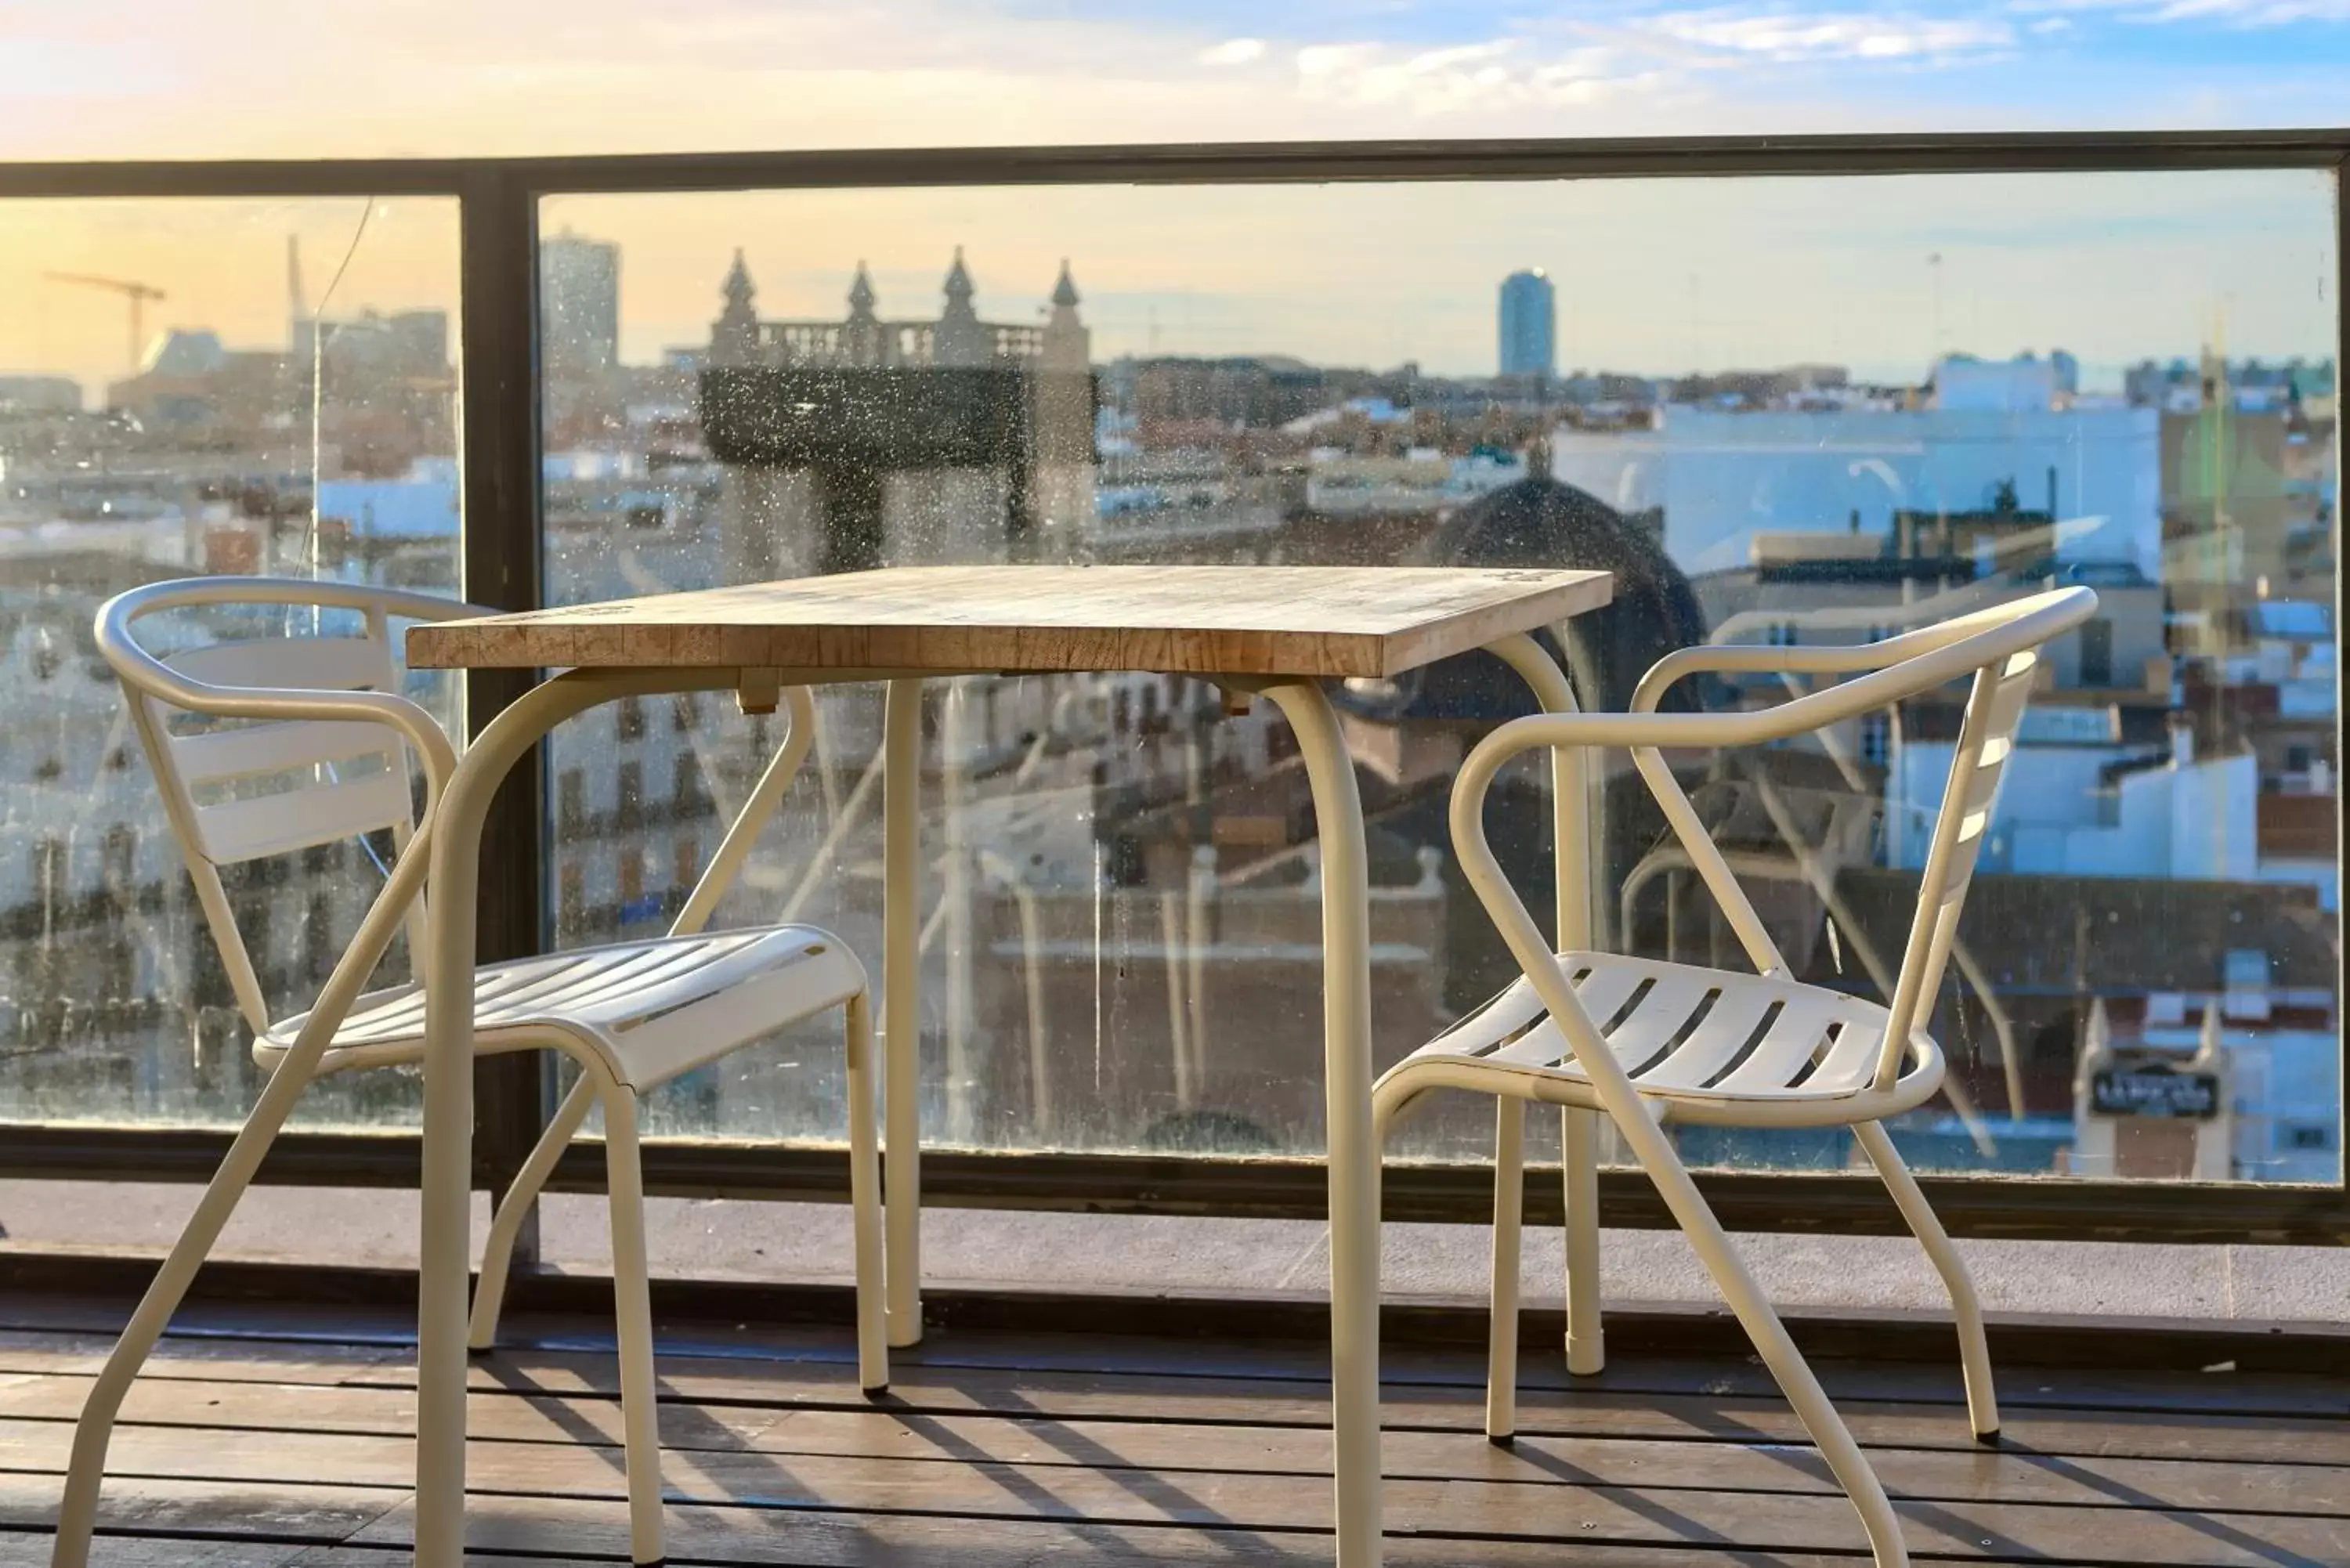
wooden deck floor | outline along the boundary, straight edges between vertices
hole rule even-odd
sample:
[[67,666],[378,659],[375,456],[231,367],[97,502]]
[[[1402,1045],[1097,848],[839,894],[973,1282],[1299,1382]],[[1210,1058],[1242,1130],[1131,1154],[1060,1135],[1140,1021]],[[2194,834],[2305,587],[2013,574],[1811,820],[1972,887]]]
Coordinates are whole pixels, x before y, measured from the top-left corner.
[[[1312,1346],[944,1334],[901,1357],[887,1407],[868,1407],[854,1389],[846,1334],[813,1330],[667,1347],[661,1366],[672,1563],[1024,1568],[1045,1563],[1321,1563],[1330,1561],[1325,1387]],[[2007,1446],[1985,1451],[1968,1438],[1955,1372],[1949,1366],[1822,1362],[1818,1368],[1899,1503],[1916,1556],[1980,1563],[2350,1565],[2350,1379],[2277,1374],[2007,1371]],[[1856,1520],[1753,1362],[1619,1358],[1604,1377],[1569,1389],[1555,1358],[1529,1355],[1521,1439],[1505,1452],[1481,1438],[1481,1356],[1392,1349],[1387,1360],[1388,1563],[1409,1565],[1792,1568],[1866,1561]],[[174,1336],[130,1399],[114,1445],[99,1563],[391,1568],[411,1542],[411,1356],[398,1342],[280,1332]],[[593,1326],[488,1359],[473,1369],[471,1545],[489,1562],[627,1560],[615,1369]],[[43,1562],[70,1427],[107,1341],[93,1333],[0,1329],[0,1568]]]

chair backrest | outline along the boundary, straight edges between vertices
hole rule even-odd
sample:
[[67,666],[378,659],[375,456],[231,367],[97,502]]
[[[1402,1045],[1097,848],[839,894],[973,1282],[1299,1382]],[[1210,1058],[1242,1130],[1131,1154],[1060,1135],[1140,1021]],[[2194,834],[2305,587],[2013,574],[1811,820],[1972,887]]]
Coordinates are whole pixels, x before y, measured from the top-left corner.
[[[140,728],[160,786],[176,801],[190,830],[190,849],[217,867],[265,857],[386,829],[408,830],[413,824],[408,753],[397,733],[378,723],[297,719],[208,725],[190,732],[179,727],[187,711],[150,695],[139,697]],[[209,685],[328,691],[395,691],[398,683],[383,616],[370,611],[360,636],[289,635],[213,645],[160,657],[166,667]]]
[[[1783,977],[1788,968],[1663,756],[1663,749],[1752,746],[1787,740],[1966,680],[1971,686],[1908,945],[1874,1078],[1881,1089],[1897,1080],[1920,1013],[1937,990],[1989,821],[1991,807],[2045,644],[2094,617],[2097,596],[2084,587],[2034,595],[1868,645],[1794,648],[1709,644],[1668,654],[1643,678],[1630,713],[1544,713],[1509,722],[1472,747],[1458,771],[1448,815],[1462,872],[1612,1113],[1625,1116],[1638,1091],[1604,1044],[1535,922],[1494,856],[1482,822],[1485,799],[1499,771],[1518,754],[1538,747],[1627,747],[1671,827],[1760,971]],[[1657,698],[1677,680],[1704,671],[1780,672],[1851,674],[1850,680],[1771,708],[1697,713],[1658,712]]]
[[[415,829],[411,769],[417,759],[400,727],[360,708],[348,717],[255,715],[250,699],[275,693],[399,693],[389,622],[392,617],[441,619],[478,612],[460,602],[401,591],[295,579],[192,578],[150,587],[109,602],[99,614],[99,645],[124,687],[130,711],[241,1010],[257,1033],[270,1025],[257,972],[222,884],[220,867],[389,830],[397,852],[405,850]],[[151,651],[131,632],[134,620],[158,612],[279,606],[357,616],[355,634],[322,635],[323,616],[286,614],[284,632],[171,651]]]
[[[1669,744],[1732,745],[1806,734],[1965,680],[1970,686],[1943,799],[1936,818],[1909,938],[1887,1005],[1892,1017],[1875,1073],[1880,1087],[1897,1079],[1910,1035],[1930,1011],[1954,942],[1960,909],[1978,860],[2001,778],[2034,682],[2042,648],[2095,615],[2097,597],[2084,587],[2033,594],[1867,644],[1794,647],[1710,644],[1668,655],[1644,680],[1635,706],[1652,711],[1657,693],[1690,672],[1708,670],[1835,675],[1850,678],[1769,710],[1698,716],[1679,724]],[[1758,967],[1767,972],[1785,966],[1655,746],[1635,746],[1634,759]]]
[[1881,1086],[1898,1073],[1901,1044],[1931,1011],[1956,934],[1961,908],[1977,866],[2002,777],[2035,681],[2041,651],[2038,645],[1994,656],[1975,671],[1920,884],[1918,903],[1889,1009],[1888,1041],[1877,1076]]

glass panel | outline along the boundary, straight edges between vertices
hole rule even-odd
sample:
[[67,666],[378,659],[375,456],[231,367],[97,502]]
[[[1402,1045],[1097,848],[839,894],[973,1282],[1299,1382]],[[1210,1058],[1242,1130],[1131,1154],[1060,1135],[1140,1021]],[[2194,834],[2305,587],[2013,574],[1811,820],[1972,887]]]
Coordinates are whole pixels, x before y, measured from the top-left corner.
[[[2064,584],[2098,590],[2098,618],[2052,647],[1997,799],[1931,1026],[1950,1059],[1948,1087],[1898,1120],[1898,1143],[1920,1168],[2330,1182],[2340,1173],[2334,597],[2335,229],[2329,174],[2238,171],[1794,180],[827,192],[565,198],[546,203],[547,591],[556,603],[885,564],[1003,560],[1584,566],[1616,573],[1617,605],[1570,628],[1568,659],[1592,705],[1621,709],[1655,658],[1705,638],[1791,646],[1866,639]],[[976,1147],[1312,1153],[1320,1148],[1320,964],[1313,818],[1288,732],[1264,706],[1235,717],[1200,682],[1113,675],[938,682],[926,707],[923,1023],[926,1139]],[[1798,979],[1881,1001],[1901,963],[1960,710],[1938,693],[1799,744],[1670,760]],[[1446,794],[1468,746],[1526,701],[1512,675],[1482,657],[1340,691],[1372,830],[1376,1053],[1388,1064],[1490,995],[1513,970],[1451,861]],[[708,697],[593,714],[554,747],[556,935],[566,944],[661,929],[748,789],[776,731]],[[719,916],[827,924],[879,971],[879,693],[826,691],[815,756]],[[1738,968],[1742,958],[1620,754],[1599,769],[1600,928],[1617,950]],[[837,1029],[823,1019],[691,1077],[659,1098],[653,1125],[674,1136],[838,1137]],[[1503,861],[1540,915],[1552,858],[1545,770],[1502,780],[1488,821]],[[1692,1162],[1767,1168],[1851,1165],[1846,1132],[1675,1130]],[[1405,1146],[1422,1156],[1478,1157],[1491,1112],[1465,1096],[1415,1117]],[[1700,682],[1671,701],[1724,710],[1783,701],[1774,680]]]
[[[188,575],[271,575],[453,592],[458,561],[453,318],[459,226],[453,200],[21,201],[0,202],[0,1118],[214,1125],[240,1118],[262,1075],[247,1054],[251,1039],[121,694],[92,637],[97,607],[128,587]],[[377,891],[392,846],[381,834],[223,867],[226,893],[273,1019],[306,1008]],[[141,639],[161,651],[292,633],[358,634],[356,617],[227,606],[171,612],[139,622]],[[407,1078],[377,1072],[322,1082],[301,1112],[308,1125],[376,1127],[410,1118],[415,1096]],[[201,787],[195,798],[331,783],[371,765],[349,757],[319,771]],[[419,675],[407,689],[453,723],[459,688],[446,677]],[[395,945],[384,978],[405,978],[405,946]]]

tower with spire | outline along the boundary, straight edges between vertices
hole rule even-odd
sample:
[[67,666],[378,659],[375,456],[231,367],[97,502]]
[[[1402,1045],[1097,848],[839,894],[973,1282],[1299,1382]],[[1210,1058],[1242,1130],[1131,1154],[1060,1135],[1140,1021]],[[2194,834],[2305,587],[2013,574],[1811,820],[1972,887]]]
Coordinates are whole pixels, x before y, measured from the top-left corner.
[[724,306],[712,325],[708,360],[712,366],[747,366],[759,362],[759,326],[754,306],[756,290],[747,271],[743,252],[739,246],[734,253],[733,264],[722,287]]
[[965,263],[962,247],[956,246],[952,262],[942,286],[945,301],[941,315],[932,332],[931,359],[935,367],[985,366],[993,358],[991,333],[978,317],[973,303],[974,287]]
[[849,365],[876,366],[884,363],[887,329],[875,314],[877,298],[865,261],[860,258],[847,298],[850,310],[842,330],[841,358]]
[[1046,371],[1084,372],[1090,368],[1090,334],[1078,317],[1080,296],[1073,282],[1068,261],[1064,257],[1051,298],[1051,309],[1042,333],[1041,364]]

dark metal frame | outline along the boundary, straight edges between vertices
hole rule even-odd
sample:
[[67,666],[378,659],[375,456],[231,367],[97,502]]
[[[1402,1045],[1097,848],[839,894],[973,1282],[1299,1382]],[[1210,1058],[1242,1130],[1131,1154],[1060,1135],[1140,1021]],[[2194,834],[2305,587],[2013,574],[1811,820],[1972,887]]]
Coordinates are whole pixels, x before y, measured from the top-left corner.
[[[2350,129],[2235,132],[1991,134],[1228,144],[775,152],[505,159],[0,164],[0,199],[449,196],[460,203],[464,594],[505,609],[535,608],[541,592],[536,228],[540,198],[572,192],[663,193],[859,187],[1894,175],[2307,168],[2336,175],[2338,289],[2350,286],[2350,214],[2342,200]],[[2350,1189],[1940,1177],[1922,1182],[1951,1231],[1978,1236],[2350,1243]],[[941,1151],[925,1155],[925,1199],[941,1205],[1319,1218],[1326,1190],[1315,1160]],[[203,1180],[227,1147],[224,1132],[67,1126],[12,1127],[0,1145],[0,1176]],[[536,757],[498,796],[486,842],[480,952],[490,960],[536,950],[543,926],[547,833],[543,773]],[[1879,1183],[1860,1176],[1713,1172],[1697,1178],[1727,1224],[1743,1230],[1890,1232],[1902,1228]],[[729,1143],[653,1143],[645,1148],[648,1185],[665,1193],[831,1200],[846,1197],[837,1155]],[[263,1181],[338,1186],[413,1186],[419,1170],[412,1136],[287,1134],[264,1166]],[[501,1057],[478,1065],[477,1182],[502,1187],[535,1140],[548,1106],[538,1066],[526,1057]],[[1385,1179],[1385,1211],[1394,1219],[1476,1222],[1490,1214],[1491,1174],[1482,1168],[1401,1165]],[[1653,1228],[1672,1222],[1638,1173],[1609,1171],[1601,1178],[1605,1223]],[[477,730],[526,684],[519,672],[484,671],[468,678],[468,725]],[[1528,1219],[1555,1223],[1561,1199],[1555,1172],[1529,1176]],[[591,1150],[573,1150],[553,1185],[597,1190],[602,1171]],[[2350,369],[2350,310],[2338,322],[2336,366]]]

